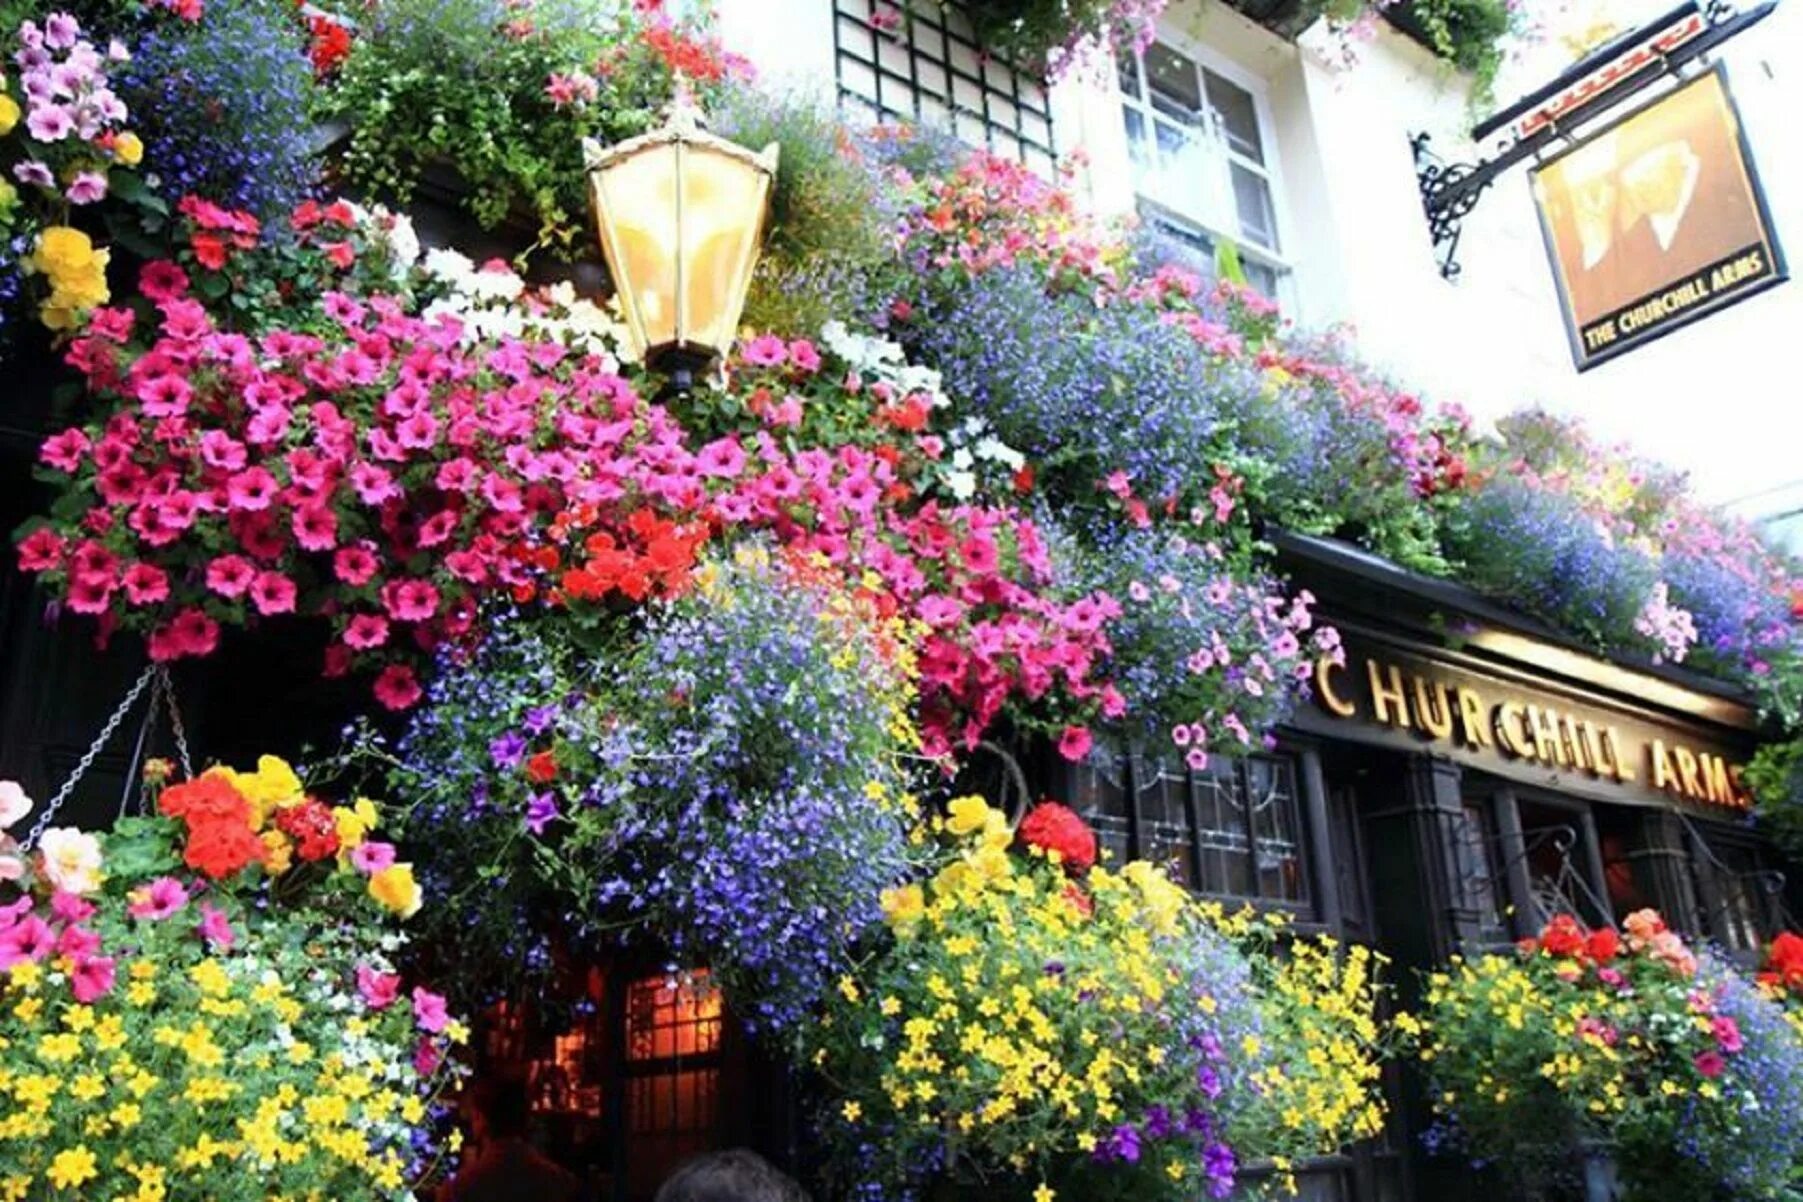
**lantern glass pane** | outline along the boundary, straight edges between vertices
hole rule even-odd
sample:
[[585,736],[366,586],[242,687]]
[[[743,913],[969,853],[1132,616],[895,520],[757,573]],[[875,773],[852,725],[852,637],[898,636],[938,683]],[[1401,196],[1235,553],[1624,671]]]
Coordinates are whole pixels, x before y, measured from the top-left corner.
[[627,311],[628,321],[636,327],[647,346],[657,346],[675,341],[678,336],[677,277],[678,217],[677,172],[678,154],[673,147],[657,147],[611,165],[599,174],[600,198],[614,233],[620,279],[614,281]]
[[682,206],[683,304],[682,330],[685,341],[725,351],[735,335],[762,220],[768,175],[742,159],[701,146],[685,147]]

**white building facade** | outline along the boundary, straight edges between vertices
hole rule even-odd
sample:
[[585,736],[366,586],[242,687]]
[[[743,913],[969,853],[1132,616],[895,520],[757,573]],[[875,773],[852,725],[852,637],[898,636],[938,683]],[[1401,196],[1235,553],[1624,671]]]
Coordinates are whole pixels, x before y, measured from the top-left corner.
[[[955,13],[899,22],[896,5],[874,0],[716,0],[725,39],[777,86],[831,90],[848,114],[942,124],[968,141],[1047,169],[1054,160],[1073,163],[1077,192],[1101,215],[1133,214],[1187,235],[1205,248],[1224,239],[1234,242],[1252,283],[1276,297],[1300,327],[1350,326],[1361,356],[1373,367],[1431,400],[1460,403],[1482,422],[1534,403],[1585,418],[1602,437],[1690,470],[1702,494],[1758,518],[1779,513],[1787,486],[1803,479],[1795,451],[1803,420],[1781,349],[1803,332],[1803,291],[1785,284],[1583,374],[1574,368],[1524,163],[1503,176],[1464,223],[1457,279],[1445,278],[1423,214],[1412,138],[1425,132],[1443,160],[1471,160],[1469,84],[1415,40],[1383,22],[1346,65],[1340,46],[1317,28],[1290,40],[1218,0],[1171,0],[1156,43],[1136,58],[1074,70],[1050,90],[980,56]],[[1731,79],[1778,231],[1803,238],[1803,156],[1790,122],[1803,103],[1803,6],[1794,1],[1725,49]],[[1504,99],[1555,76],[1570,59],[1554,41],[1505,71],[1497,92]],[[1663,7],[1632,0],[1615,17],[1629,26]],[[1573,19],[1589,20],[1600,5],[1578,3]]]

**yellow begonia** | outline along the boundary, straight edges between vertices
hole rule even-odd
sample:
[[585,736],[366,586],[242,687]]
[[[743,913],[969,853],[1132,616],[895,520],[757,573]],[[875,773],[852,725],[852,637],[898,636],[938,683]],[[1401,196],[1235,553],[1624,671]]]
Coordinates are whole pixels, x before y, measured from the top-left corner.
[[976,796],[967,796],[952,800],[948,806],[947,830],[959,837],[975,833],[985,828],[993,811],[983,798]]
[[109,260],[109,251],[96,249],[87,233],[65,226],[51,226],[41,231],[33,252],[22,261],[27,270],[48,277],[52,293],[40,307],[40,319],[51,329],[71,329],[86,312],[109,299],[105,273]]
[[8,134],[15,128],[21,116],[21,110],[18,102],[0,90],[0,137]]
[[127,131],[119,134],[114,138],[113,153],[117,161],[127,166],[136,166],[141,162],[144,148],[141,139],[134,133]]
[[403,919],[412,917],[420,909],[422,902],[421,891],[414,876],[411,864],[400,862],[372,875],[369,884],[369,894],[380,904]]

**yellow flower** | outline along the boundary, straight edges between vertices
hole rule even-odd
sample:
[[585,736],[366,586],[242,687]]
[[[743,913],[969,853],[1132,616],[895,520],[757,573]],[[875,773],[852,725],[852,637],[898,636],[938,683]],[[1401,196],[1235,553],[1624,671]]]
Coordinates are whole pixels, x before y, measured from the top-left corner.
[[58,1153],[52,1162],[47,1176],[54,1187],[60,1190],[74,1188],[98,1176],[96,1156],[84,1146],[79,1145],[74,1148],[66,1149]]
[[1054,1202],[1055,1196],[1055,1191],[1042,1181],[1033,1193],[1033,1202]]
[[351,807],[335,807],[332,812],[342,851],[347,852],[362,844],[378,824],[379,815],[376,805],[367,798],[358,797]]
[[293,845],[291,839],[281,831],[272,828],[262,831],[261,839],[267,851],[264,861],[265,870],[272,876],[280,876],[287,872],[292,865],[292,857]]
[[862,1112],[860,1102],[851,1100],[844,1103],[842,1110],[842,1116],[847,1123],[855,1123],[860,1119]]
[[127,166],[137,166],[141,161],[143,154],[143,145],[139,137],[134,133],[127,131],[117,135],[114,141],[113,152],[118,161]]
[[11,96],[0,91],[0,137],[8,134],[16,127],[21,115],[20,105]]
[[403,919],[409,918],[418,912],[422,903],[421,891],[415,879],[411,864],[399,863],[374,874],[369,881],[369,895],[383,906]]
[[884,889],[881,895],[881,903],[885,917],[892,926],[900,926],[918,921],[924,913],[924,892],[919,884],[910,884],[898,888]]
[[951,801],[948,806],[949,816],[946,828],[954,835],[962,837],[984,829],[987,824],[991,809],[981,796],[965,796]]

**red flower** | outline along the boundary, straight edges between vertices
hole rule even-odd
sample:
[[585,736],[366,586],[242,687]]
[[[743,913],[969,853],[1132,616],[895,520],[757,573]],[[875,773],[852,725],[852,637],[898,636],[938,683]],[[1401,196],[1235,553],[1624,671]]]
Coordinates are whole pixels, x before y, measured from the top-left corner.
[[1759,975],[1762,981],[1792,989],[1803,987],[1803,936],[1787,931],[1779,934],[1773,941],[1768,951],[1763,972]]
[[1092,917],[1094,910],[1093,900],[1087,891],[1078,884],[1073,881],[1067,883],[1064,894],[1065,898],[1085,917]]
[[536,784],[548,783],[556,778],[558,770],[553,751],[547,750],[535,754],[526,761],[526,772],[530,780]]
[[209,774],[165,789],[158,799],[158,809],[164,816],[182,819],[189,826],[239,823],[248,829],[251,812],[249,801],[222,776]]
[[1584,952],[1586,936],[1582,927],[1572,915],[1561,914],[1553,917],[1539,937],[1538,944],[1541,949],[1554,956],[1576,958]]
[[184,853],[184,864],[214,880],[223,880],[262,860],[267,848],[246,823],[214,822],[195,828],[191,826],[189,840]]
[[1095,833],[1084,820],[1068,807],[1055,802],[1043,801],[1029,812],[1020,824],[1018,835],[1022,843],[1058,855],[1060,862],[1074,875],[1083,875],[1094,865],[1097,857],[1097,843]]
[[1621,943],[1618,933],[1612,928],[1605,927],[1591,933],[1585,942],[1584,953],[1591,961],[1600,965],[1609,963],[1619,954]]
[[322,860],[336,854],[341,846],[334,818],[329,808],[314,799],[309,798],[302,803],[279,810],[275,816],[275,826],[294,840],[299,858],[308,862]]

